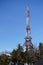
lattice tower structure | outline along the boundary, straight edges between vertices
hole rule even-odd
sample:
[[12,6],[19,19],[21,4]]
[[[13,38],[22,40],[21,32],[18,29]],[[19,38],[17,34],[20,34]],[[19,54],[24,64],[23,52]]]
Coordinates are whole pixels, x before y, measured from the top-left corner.
[[32,40],[31,36],[31,32],[30,25],[30,11],[29,6],[27,6],[26,13],[26,33],[24,46],[26,47],[26,51],[27,50],[32,46],[31,38]]

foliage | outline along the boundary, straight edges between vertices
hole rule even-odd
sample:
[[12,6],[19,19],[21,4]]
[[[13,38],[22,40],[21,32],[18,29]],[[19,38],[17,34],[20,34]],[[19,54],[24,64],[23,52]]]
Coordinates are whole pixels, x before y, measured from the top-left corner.
[[41,58],[43,58],[43,43],[40,42],[39,45],[39,49]]
[[10,61],[14,62],[15,64],[18,60],[19,65],[23,65],[24,62],[31,63],[32,62],[33,63],[37,62],[40,58],[43,58],[43,43],[39,43],[39,48],[38,46],[39,49],[38,50],[33,47],[35,46],[31,47],[30,48],[27,52],[27,50],[24,52],[23,48],[19,43],[17,49],[15,50],[14,48],[12,52],[11,51],[11,56],[9,56],[5,54],[1,54],[0,57],[0,65],[8,65]]
[[4,54],[0,55],[0,64],[3,65],[8,65],[9,61],[10,61],[9,56],[8,56]]

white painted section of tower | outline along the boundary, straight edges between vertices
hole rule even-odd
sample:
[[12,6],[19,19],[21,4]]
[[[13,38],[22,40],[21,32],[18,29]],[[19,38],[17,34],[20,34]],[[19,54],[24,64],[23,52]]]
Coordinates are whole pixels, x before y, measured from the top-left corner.
[[28,17],[26,17],[26,26],[30,24],[29,20],[30,22],[30,18]]

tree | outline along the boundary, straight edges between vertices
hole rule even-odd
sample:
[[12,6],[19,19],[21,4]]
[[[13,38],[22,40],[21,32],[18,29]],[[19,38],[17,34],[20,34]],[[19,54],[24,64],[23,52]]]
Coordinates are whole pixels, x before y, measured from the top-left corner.
[[4,54],[0,55],[0,65],[8,65],[8,64],[10,60],[9,61],[9,56],[5,55],[7,54]]
[[40,57],[43,58],[43,43],[40,42],[39,45]]
[[19,62],[19,64],[22,64],[23,60],[22,59],[22,55],[23,51],[22,53],[23,49],[22,47],[19,43],[18,46],[16,50],[14,49],[11,54],[12,60],[17,59],[15,60]]

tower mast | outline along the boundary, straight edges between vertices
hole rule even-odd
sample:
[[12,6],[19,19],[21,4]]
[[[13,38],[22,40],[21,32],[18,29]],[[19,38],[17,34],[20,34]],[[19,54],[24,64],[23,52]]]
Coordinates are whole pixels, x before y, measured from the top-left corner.
[[26,14],[26,33],[24,46],[26,47],[26,51],[27,50],[32,46],[31,38],[32,40],[31,36],[31,32],[30,25],[30,11],[28,6],[27,5]]

